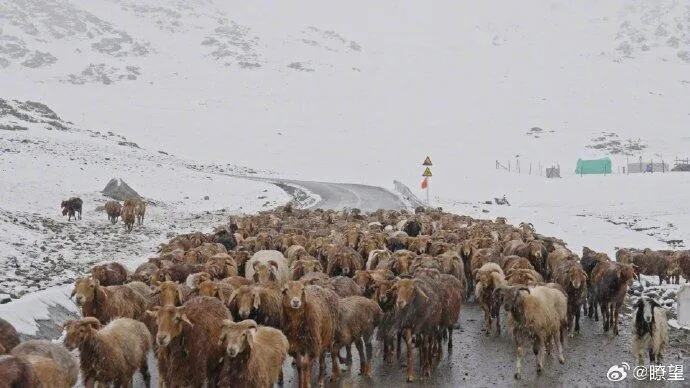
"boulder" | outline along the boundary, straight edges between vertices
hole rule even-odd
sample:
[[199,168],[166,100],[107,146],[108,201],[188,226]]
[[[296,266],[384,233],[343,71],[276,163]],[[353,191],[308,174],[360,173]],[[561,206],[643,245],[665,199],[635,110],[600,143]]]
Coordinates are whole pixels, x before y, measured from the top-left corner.
[[121,179],[117,178],[112,178],[108,183],[104,189],[102,190],[102,194],[113,199],[120,201],[124,201],[129,198],[141,198],[141,196],[125,182]]

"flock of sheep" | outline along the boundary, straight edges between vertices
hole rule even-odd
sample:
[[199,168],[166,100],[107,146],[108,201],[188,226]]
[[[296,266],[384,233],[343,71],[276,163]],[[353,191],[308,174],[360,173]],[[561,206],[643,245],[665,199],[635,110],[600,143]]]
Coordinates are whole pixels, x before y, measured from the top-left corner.
[[[143,223],[146,210],[146,202],[139,198],[132,197],[125,200],[122,206],[118,201],[112,200],[105,203],[104,208],[109,220],[112,224],[116,223],[119,217],[121,217],[127,231],[131,232],[135,223],[141,226]],[[83,201],[77,197],[73,197],[66,200],[62,201],[61,206],[63,216],[68,214],[68,222],[73,218],[81,220],[82,209]]]
[[[563,240],[538,234],[529,223],[514,227],[501,218],[491,222],[420,207],[413,212],[380,210],[367,215],[357,211],[297,210],[288,205],[271,211],[240,217],[208,234],[198,233],[179,235],[159,247],[158,253],[131,273],[118,263],[96,265],[89,276],[76,280],[72,295],[84,318],[65,323],[64,345],[45,341],[27,341],[21,344],[10,325],[0,319],[0,353],[10,353],[0,357],[0,380],[65,388],[75,384],[79,370],[87,387],[98,383],[131,386],[134,374],[139,370],[147,387],[151,384],[146,355],[153,350],[161,386],[216,386],[269,387],[283,382],[283,368],[289,354],[294,360],[300,388],[312,385],[312,366],[318,361],[318,385],[324,384],[327,355],[331,357],[331,378],[338,379],[341,363],[352,366],[351,345],[358,351],[361,375],[371,377],[372,340],[380,344],[384,361],[390,364],[404,355],[407,381],[414,381],[416,373],[429,377],[443,354],[443,347],[453,347],[452,337],[463,304],[472,299],[484,309],[484,334],[500,333],[502,314],[516,346],[515,378],[521,378],[525,348],[531,346],[536,355],[537,373],[543,373],[545,355],[554,353],[563,364],[565,336],[579,332],[580,311],[598,320],[601,312],[604,331],[618,334],[619,312],[630,284],[641,273],[666,277],[676,273],[690,279],[690,255],[687,251],[673,252],[622,250],[616,262],[604,254],[584,247],[581,257],[569,250]],[[660,362],[669,337],[664,310],[653,300],[640,299],[636,305],[632,350],[642,364],[647,353],[651,362]],[[139,214],[136,202],[126,202],[121,213],[125,220],[125,213]],[[79,368],[68,350],[79,349]],[[659,272],[658,259],[667,261],[663,275]],[[414,353],[416,347],[419,363],[416,371]]]

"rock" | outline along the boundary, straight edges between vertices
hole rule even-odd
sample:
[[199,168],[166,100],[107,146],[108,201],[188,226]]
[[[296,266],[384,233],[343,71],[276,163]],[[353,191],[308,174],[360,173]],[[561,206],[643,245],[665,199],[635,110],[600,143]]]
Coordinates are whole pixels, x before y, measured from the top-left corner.
[[109,197],[119,201],[123,201],[129,198],[141,198],[141,196],[125,182],[121,179],[117,178],[112,178],[108,183],[104,189],[102,190],[102,194]]
[[207,195],[203,197],[204,200],[208,200],[211,198]]
[[4,304],[9,303],[12,299],[10,295],[8,294],[0,294],[0,304]]

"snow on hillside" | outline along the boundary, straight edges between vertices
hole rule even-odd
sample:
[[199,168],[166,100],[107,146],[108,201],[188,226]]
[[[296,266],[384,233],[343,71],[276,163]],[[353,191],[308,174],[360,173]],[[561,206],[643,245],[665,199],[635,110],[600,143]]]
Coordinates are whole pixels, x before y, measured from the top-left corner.
[[[0,206],[0,293],[17,297],[27,292],[70,282],[96,262],[107,260],[142,260],[170,235],[198,230],[208,231],[214,225],[224,222],[233,214],[258,211],[288,201],[287,195],[276,186],[227,176],[246,173],[245,169],[232,166],[205,166],[160,152],[145,149],[121,136],[109,131],[82,130],[62,119],[48,107],[39,103],[0,99]],[[108,200],[100,192],[112,177],[122,178],[150,202],[144,227],[137,227],[131,234],[125,232],[122,223],[111,225],[103,211],[96,209]],[[73,195],[84,199],[83,220],[69,222],[61,215],[60,202]]]

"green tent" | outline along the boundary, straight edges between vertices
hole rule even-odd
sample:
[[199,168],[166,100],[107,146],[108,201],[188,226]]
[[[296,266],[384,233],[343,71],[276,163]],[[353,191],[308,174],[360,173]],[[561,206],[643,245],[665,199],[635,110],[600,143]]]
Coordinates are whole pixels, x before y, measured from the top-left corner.
[[608,158],[589,160],[578,159],[575,173],[582,175],[585,174],[611,174],[612,170],[612,161]]

